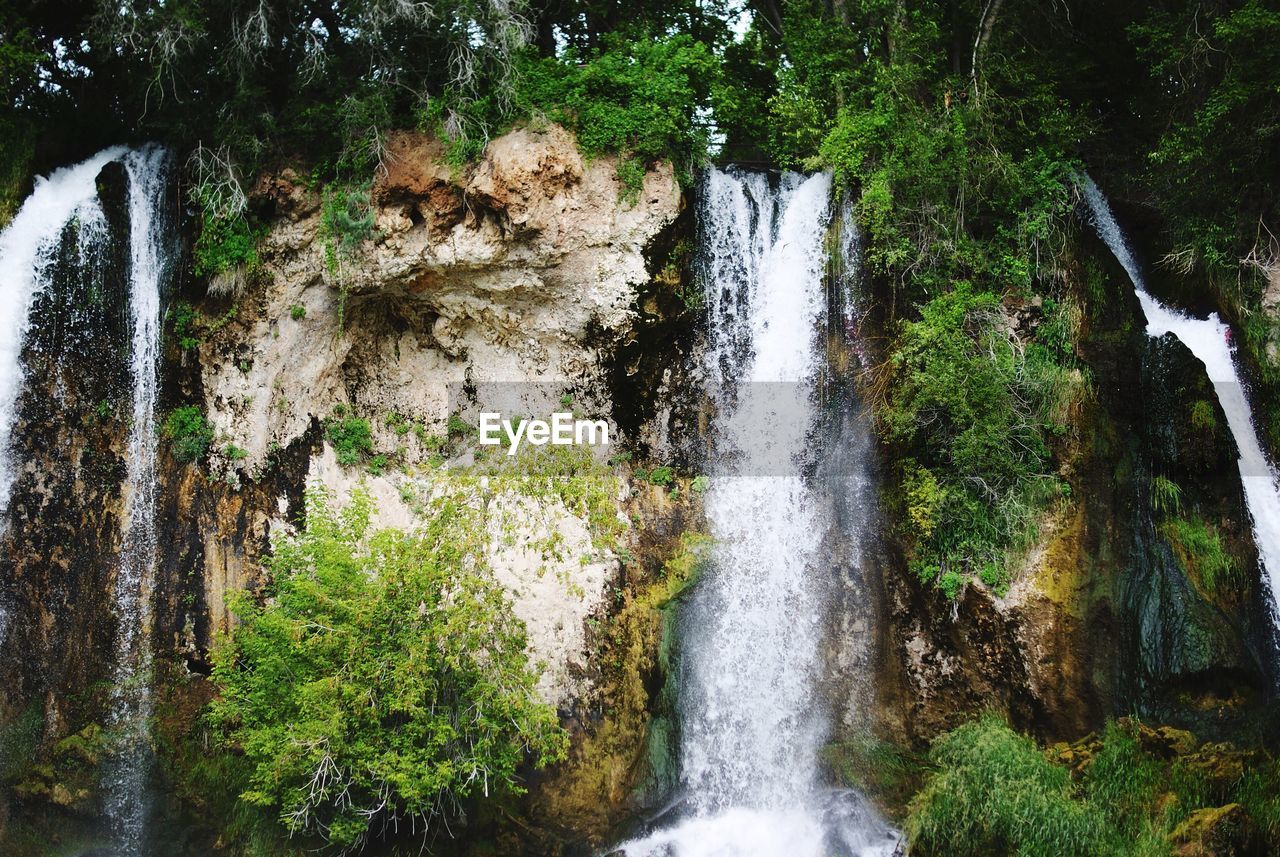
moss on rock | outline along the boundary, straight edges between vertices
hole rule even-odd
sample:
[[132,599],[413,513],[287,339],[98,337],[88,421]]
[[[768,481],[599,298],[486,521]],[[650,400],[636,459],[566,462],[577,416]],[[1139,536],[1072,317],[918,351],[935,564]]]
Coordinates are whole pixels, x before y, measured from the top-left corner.
[[[676,644],[673,619],[675,603],[693,582],[704,559],[708,538],[689,530],[676,535],[665,548],[666,558],[651,557],[658,567],[623,590],[621,607],[601,624],[601,662],[605,665],[600,706],[594,719],[581,723],[569,757],[536,792],[531,813],[542,823],[600,846],[625,817],[638,810],[655,807],[674,785],[677,774],[674,757],[678,729],[674,709],[674,693],[669,687]],[[648,502],[669,503],[662,492],[647,492]]]

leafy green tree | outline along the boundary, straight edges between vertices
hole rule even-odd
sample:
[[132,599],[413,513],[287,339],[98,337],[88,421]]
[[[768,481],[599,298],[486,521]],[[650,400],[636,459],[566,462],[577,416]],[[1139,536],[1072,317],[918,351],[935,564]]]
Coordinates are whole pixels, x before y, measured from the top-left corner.
[[534,696],[535,674],[526,660],[524,627],[513,615],[503,591],[484,568],[479,512],[453,500],[443,502],[422,532],[369,531],[370,500],[358,492],[342,511],[333,511],[327,493],[314,487],[307,494],[306,526],[297,537],[280,545],[270,565],[273,580],[261,600],[243,592],[232,601],[239,624],[215,653],[214,678],[222,694],[212,703],[209,717],[249,764],[241,799],[274,812],[288,834],[310,837],[337,849],[351,849],[387,828],[410,821],[418,832],[457,813],[467,799],[520,788],[517,770],[528,760],[539,766],[563,757],[567,742],[553,709]]
[[[526,113],[542,113],[576,130],[581,147],[590,156],[612,151],[643,162],[673,157],[688,176],[706,154],[708,131],[700,110],[709,106],[711,89],[718,73],[718,61],[705,45],[684,34],[663,38],[609,39],[602,51],[582,57],[572,50],[562,58],[541,60],[524,67],[518,106]],[[641,178],[643,172],[631,174],[633,179]]]
[[1141,176],[1146,186],[1161,195],[1163,212],[1173,228],[1181,266],[1201,266],[1210,273],[1235,279],[1241,261],[1255,252],[1254,260],[1269,261],[1280,251],[1280,244],[1265,228],[1280,218],[1280,183],[1275,166],[1280,153],[1280,90],[1275,69],[1280,68],[1280,10],[1272,3],[1248,0],[1241,3],[1176,3],[1158,7],[1130,28],[1130,34],[1152,78],[1160,83],[1159,92],[1168,121],[1163,125]]

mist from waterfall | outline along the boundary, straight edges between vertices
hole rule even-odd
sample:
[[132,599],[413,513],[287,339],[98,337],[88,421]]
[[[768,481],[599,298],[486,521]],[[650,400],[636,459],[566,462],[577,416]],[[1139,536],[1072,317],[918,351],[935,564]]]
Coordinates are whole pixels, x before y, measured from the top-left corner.
[[825,235],[831,219],[831,180],[827,174],[775,176],[732,170],[710,170],[702,184],[699,209],[700,269],[707,311],[708,339],[703,366],[714,413],[705,510],[714,544],[710,565],[693,592],[681,624],[680,808],[674,822],[621,847],[630,856],[711,857],[715,855],[874,855],[890,853],[898,839],[856,793],[826,788],[819,774],[819,752],[828,736],[828,713],[819,688],[832,575],[821,548],[830,508],[813,480],[822,420],[819,390],[824,361],[819,334],[827,314]]
[[1215,312],[1206,319],[1198,319],[1164,306],[1148,292],[1143,274],[1104,195],[1089,176],[1079,176],[1078,183],[1083,197],[1090,211],[1093,226],[1130,278],[1147,321],[1147,334],[1155,338],[1171,332],[1204,364],[1239,451],[1238,467],[1252,523],[1254,538],[1265,575],[1274,624],[1280,628],[1280,490],[1275,472],[1262,449],[1243,384],[1233,358],[1229,327]]

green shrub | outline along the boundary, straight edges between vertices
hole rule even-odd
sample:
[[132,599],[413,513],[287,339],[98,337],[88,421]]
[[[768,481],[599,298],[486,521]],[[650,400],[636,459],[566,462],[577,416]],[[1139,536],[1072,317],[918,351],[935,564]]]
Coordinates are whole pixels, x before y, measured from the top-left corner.
[[373,236],[374,214],[369,187],[336,186],[325,189],[323,195],[321,235],[326,247],[326,259],[330,262],[331,270],[336,272],[338,257],[351,258],[362,242]]
[[324,491],[315,487],[307,492],[306,526],[296,539],[280,545],[271,561],[270,599],[264,604],[241,592],[230,601],[239,623],[214,651],[214,678],[221,695],[210,705],[209,720],[223,735],[223,747],[244,756],[240,800],[271,811],[290,836],[303,836],[338,852],[361,848],[371,830],[397,821],[426,829],[458,812],[459,800],[520,789],[517,770],[529,759],[536,767],[564,757],[567,742],[553,709],[536,699],[536,675],[527,662],[525,632],[501,588],[486,572],[480,512],[455,501],[441,502],[420,534],[386,530],[370,534],[368,495],[357,494],[343,510],[334,512]]
[[206,215],[202,220],[199,234],[193,249],[193,270],[196,276],[207,277],[243,265],[247,268],[256,268],[259,263],[256,247],[259,237],[245,216],[219,217]]
[[1190,422],[1193,428],[1212,434],[1216,434],[1218,426],[1216,415],[1212,403],[1204,399],[1199,399],[1192,404],[1190,415]]
[[684,181],[690,179],[692,165],[704,156],[708,140],[706,126],[698,120],[698,112],[709,104],[711,88],[718,72],[718,62],[708,46],[684,34],[630,39],[615,35],[606,38],[600,51],[584,55],[571,48],[562,58],[525,59],[517,102],[518,111],[531,116],[541,113],[574,129],[584,153],[591,157],[610,152],[620,153],[617,169],[625,197],[634,198],[642,183],[645,162],[660,158],[673,158]]
[[476,429],[463,420],[461,416],[455,412],[449,415],[446,424],[446,431],[449,437],[465,437],[475,433]]
[[1049,762],[1029,739],[1019,735],[994,716],[985,716],[940,737],[930,750],[930,761],[938,768],[911,802],[904,828],[913,849],[923,854],[983,857],[1000,854],[1017,854],[1026,857],[1058,857],[1065,854],[1100,855],[1111,853],[1110,831],[1103,815],[1077,798],[1068,771]]
[[356,417],[346,417],[339,415],[327,422],[325,429],[325,436],[334,447],[339,463],[348,466],[358,464],[373,452],[371,428],[367,420]]
[[1050,450],[1047,439],[1069,402],[1079,395],[1079,376],[1053,342],[1024,344],[1012,340],[1004,326],[1000,299],[963,281],[919,307],[920,320],[904,322],[893,352],[890,389],[881,409],[882,430],[902,452],[897,502],[913,568],[922,580],[935,580],[953,595],[964,587],[956,575],[982,574],[997,590],[1005,586],[1008,554],[1027,540],[1039,511],[1062,494],[1057,477],[1048,472]]
[[213,439],[213,429],[198,406],[191,405],[176,408],[168,414],[161,426],[162,436],[170,441],[172,453],[179,462],[194,462],[204,457]]
[[672,484],[674,480],[674,472],[672,467],[668,466],[658,466],[648,473],[648,480],[652,485],[661,486],[668,486]]
[[937,578],[937,585],[948,599],[955,600],[963,589],[966,578],[954,570],[949,569],[941,573]]
[[199,346],[199,341],[195,329],[199,321],[199,314],[191,304],[184,301],[177,301],[168,312],[172,323],[172,328],[180,349],[189,350]]
[[[1275,85],[1275,67],[1280,58],[1280,10],[1264,0],[1209,6],[1194,4],[1155,5],[1131,27],[1128,34],[1158,96],[1149,106],[1166,118],[1152,127],[1158,138],[1140,162],[1144,167],[1135,178],[1160,204],[1170,240],[1201,278],[1215,280],[1225,290],[1235,291],[1243,285],[1256,290],[1247,299],[1255,304],[1261,296],[1257,274],[1246,261],[1267,242],[1258,235],[1258,222],[1273,217],[1278,184],[1274,172],[1255,168],[1273,151],[1276,118],[1280,113],[1280,93]],[[1177,88],[1166,86],[1172,75],[1181,75]],[[1195,55],[1198,61],[1189,67],[1186,58]],[[1221,134],[1221,128],[1232,128],[1232,134]]]
[[228,444],[225,448],[223,453],[226,458],[231,461],[240,461],[246,459],[248,454],[247,450],[234,444]]
[[404,437],[414,428],[414,424],[396,411],[390,411],[386,417],[386,425],[392,429],[398,437]]
[[300,304],[295,304],[290,307],[290,318],[296,321],[305,318],[307,312],[306,307]]

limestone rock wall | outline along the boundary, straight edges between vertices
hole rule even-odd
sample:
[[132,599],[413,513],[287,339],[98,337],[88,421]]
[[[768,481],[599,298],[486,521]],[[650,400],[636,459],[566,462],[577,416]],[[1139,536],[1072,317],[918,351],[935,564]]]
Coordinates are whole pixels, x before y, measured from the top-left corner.
[[224,466],[250,474],[264,466],[271,450],[287,446],[340,405],[372,421],[379,440],[415,463],[427,453],[414,435],[395,437],[385,422],[390,413],[437,428],[457,405],[449,397],[466,385],[546,385],[521,390],[552,403],[569,390],[579,408],[608,417],[610,405],[601,359],[627,335],[635,318],[638,288],[650,280],[644,250],[681,212],[682,194],[669,163],[650,168],[634,204],[624,203],[611,158],[584,163],[569,132],[553,125],[543,131],[517,130],[491,142],[480,162],[459,172],[447,164],[442,144],[423,135],[403,133],[390,138],[385,169],[373,184],[374,236],[350,254],[338,253],[325,233],[322,197],[288,169],[258,182],[253,200],[272,224],[261,243],[262,268],[240,277],[231,302],[209,301],[209,313],[234,311],[234,318],[198,348],[204,404],[222,443],[233,443],[248,455]]
[[[215,430],[206,484],[190,476],[194,468],[172,462],[176,565],[188,570],[169,577],[172,626],[161,631],[197,654],[227,621],[226,594],[262,581],[260,558],[300,515],[302,490],[310,482],[325,485],[339,498],[360,487],[374,498],[377,526],[415,527],[423,498],[447,482],[476,472],[476,449],[456,437],[441,454],[451,415],[474,427],[480,409],[539,416],[570,407],[581,415],[615,422],[610,382],[612,361],[643,315],[640,296],[651,280],[647,252],[680,215],[684,198],[669,163],[651,166],[634,201],[624,200],[612,158],[584,162],[570,133],[553,125],[543,130],[518,129],[491,142],[478,163],[461,169],[449,166],[443,145],[426,135],[399,132],[389,139],[386,163],[368,192],[374,215],[373,235],[357,247],[339,251],[325,224],[326,197],[289,169],[261,178],[250,201],[268,227],[259,244],[260,266],[220,276],[190,299],[201,315],[199,343],[175,360],[182,368],[171,399],[198,402]],[[583,509],[477,485],[475,497],[516,532],[493,535],[492,566],[529,631],[531,656],[545,666],[540,691],[548,701],[565,707],[590,687],[586,620],[601,610],[607,583],[618,573],[617,553],[592,533]],[[382,466],[342,465],[323,428],[338,415],[367,420]]]

